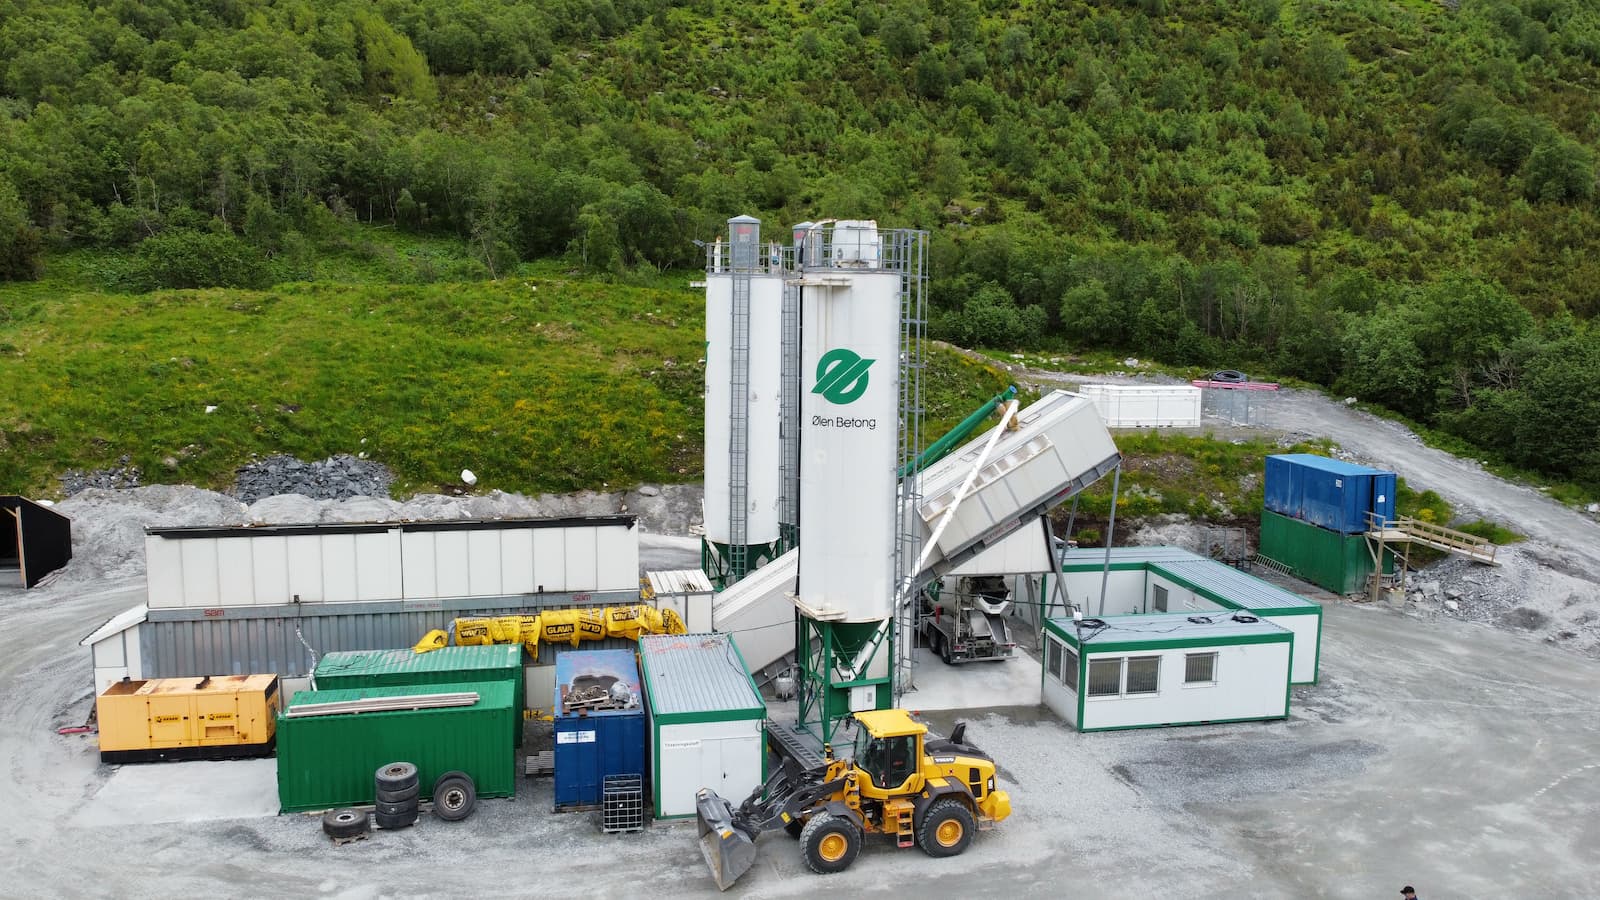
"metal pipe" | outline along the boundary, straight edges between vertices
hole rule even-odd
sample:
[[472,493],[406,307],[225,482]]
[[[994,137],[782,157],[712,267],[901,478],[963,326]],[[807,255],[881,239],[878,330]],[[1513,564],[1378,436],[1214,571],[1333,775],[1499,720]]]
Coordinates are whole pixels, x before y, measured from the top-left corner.
[[1108,582],[1111,552],[1113,542],[1116,510],[1120,484],[1120,462],[1114,470],[1113,494],[1107,530],[1105,538],[1105,556],[1102,574],[1102,583],[1098,607],[1097,615],[1103,615],[1105,598]]

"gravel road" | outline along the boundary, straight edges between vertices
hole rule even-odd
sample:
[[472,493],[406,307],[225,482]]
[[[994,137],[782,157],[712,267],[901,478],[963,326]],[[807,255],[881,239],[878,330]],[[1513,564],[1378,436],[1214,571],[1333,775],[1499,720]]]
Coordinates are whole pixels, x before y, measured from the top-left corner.
[[[1411,429],[1309,390],[1288,389],[1251,395],[1250,425],[1208,424],[1206,428],[1222,435],[1250,433],[1297,438],[1329,438],[1362,463],[1398,472],[1414,490],[1436,490],[1463,518],[1487,518],[1526,536],[1527,540],[1500,549],[1501,567],[1490,569],[1447,561],[1414,574],[1412,581],[1430,586],[1430,593],[1411,596],[1421,614],[1452,616],[1488,625],[1503,626],[1589,656],[1600,657],[1600,520],[1555,501],[1530,486],[1508,481],[1484,469],[1478,462],[1426,446]],[[1178,384],[1175,378],[1148,375],[1108,376],[1073,375],[1026,365],[1024,361],[1002,364],[1022,386],[1044,390],[1088,384]],[[968,357],[993,363],[991,358],[950,347]]]

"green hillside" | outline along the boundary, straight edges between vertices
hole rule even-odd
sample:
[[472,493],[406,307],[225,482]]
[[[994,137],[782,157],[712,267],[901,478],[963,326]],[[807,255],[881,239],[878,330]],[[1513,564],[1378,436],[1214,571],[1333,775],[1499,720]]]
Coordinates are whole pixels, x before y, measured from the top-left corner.
[[[483,487],[530,492],[629,487],[642,481],[691,481],[702,474],[704,296],[688,289],[636,288],[537,275],[494,282],[412,286],[291,283],[270,290],[222,289],[121,294],[74,290],[65,285],[12,305],[0,354],[0,485],[50,494],[54,475],[68,468],[111,466],[124,453],[153,480],[225,487],[248,455],[286,452],[314,460],[336,453],[364,453],[395,470],[400,492],[457,484],[462,467],[474,469]],[[936,353],[926,376],[930,430],[940,434],[1005,384],[997,371],[949,353]]]
[[[122,310],[146,290],[218,286],[255,289],[322,278],[358,222],[458,248],[439,257],[373,256],[358,280],[426,285],[496,281],[484,294],[513,291],[520,264],[545,259],[626,282],[697,263],[692,238],[713,238],[727,216],[752,210],[777,225],[811,218],[865,216],[933,231],[935,334],[969,346],[1119,350],[1182,365],[1243,367],[1313,380],[1470,439],[1513,463],[1600,484],[1600,333],[1588,324],[1600,306],[1594,149],[1600,138],[1600,9],[1579,0],[1295,0],[1137,0],[1049,3],[948,0],[669,3],[646,0],[154,0],[0,0],[0,278],[28,280],[94,249],[96,264],[73,273],[111,296],[80,301]],[[0,290],[0,341],[27,320],[9,308],[31,294]]]

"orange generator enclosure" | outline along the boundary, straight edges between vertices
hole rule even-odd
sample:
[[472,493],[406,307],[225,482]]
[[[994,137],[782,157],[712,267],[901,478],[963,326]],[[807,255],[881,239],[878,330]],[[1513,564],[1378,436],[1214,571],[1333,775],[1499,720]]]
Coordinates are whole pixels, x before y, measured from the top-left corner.
[[111,685],[96,699],[101,757],[104,762],[129,762],[186,759],[218,759],[269,755],[275,747],[276,717],[281,705],[278,675],[267,674],[158,679],[145,681],[124,681]]

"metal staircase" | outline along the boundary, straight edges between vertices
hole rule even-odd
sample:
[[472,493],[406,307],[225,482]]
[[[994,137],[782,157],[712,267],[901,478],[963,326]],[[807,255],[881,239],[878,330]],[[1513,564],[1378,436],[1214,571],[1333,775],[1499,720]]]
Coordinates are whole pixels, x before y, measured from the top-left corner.
[[1496,558],[1497,546],[1486,538],[1411,517],[1403,516],[1393,520],[1380,520],[1376,514],[1368,513],[1369,529],[1366,535],[1370,543],[1385,544],[1389,543],[1418,545],[1461,556],[1486,565],[1500,565]]

